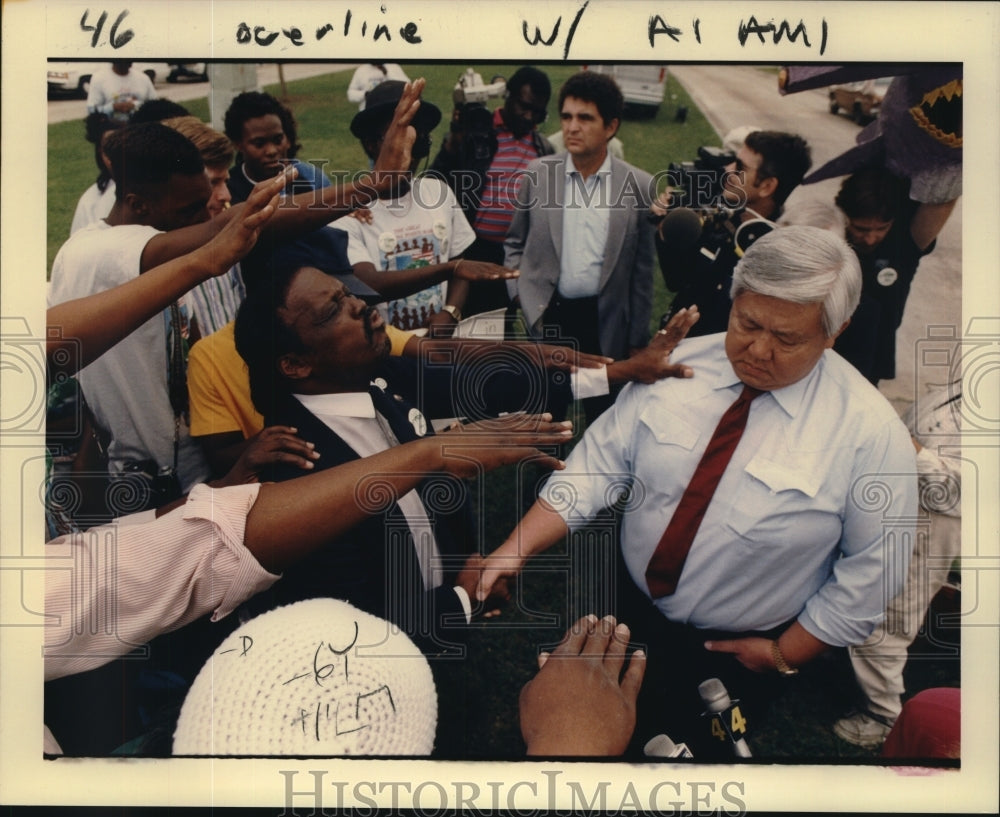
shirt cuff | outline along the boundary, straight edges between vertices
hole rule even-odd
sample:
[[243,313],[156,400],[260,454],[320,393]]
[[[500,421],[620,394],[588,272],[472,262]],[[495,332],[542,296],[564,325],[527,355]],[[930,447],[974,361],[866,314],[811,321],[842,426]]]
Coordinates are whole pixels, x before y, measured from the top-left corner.
[[460,586],[455,586],[453,589],[458,597],[462,606],[465,615],[466,623],[471,623],[471,615],[472,611],[471,604],[467,591]]
[[607,367],[602,366],[598,368],[580,368],[571,373],[570,380],[571,389],[574,399],[582,399],[607,395],[610,391],[607,373]]
[[211,620],[217,621],[225,617],[250,597],[272,585],[280,577],[265,570],[244,544],[246,518],[258,495],[261,484],[256,483],[215,489],[202,484],[196,485],[189,494],[187,502],[181,508],[185,520],[206,520],[213,524],[218,542],[236,558],[235,566],[227,568],[220,578],[229,584],[221,602],[212,613]]

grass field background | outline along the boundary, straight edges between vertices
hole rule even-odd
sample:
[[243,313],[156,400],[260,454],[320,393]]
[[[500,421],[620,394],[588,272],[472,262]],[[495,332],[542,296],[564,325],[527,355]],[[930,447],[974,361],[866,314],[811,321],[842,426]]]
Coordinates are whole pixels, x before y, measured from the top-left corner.
[[[589,541],[554,547],[519,583],[517,601],[500,619],[473,625],[466,656],[441,696],[441,715],[446,718],[449,704],[463,699],[468,716],[452,728],[462,735],[467,757],[519,757],[524,753],[516,714],[519,689],[534,673],[538,649],[555,643],[576,617],[590,611],[607,591],[608,549]],[[848,745],[834,737],[828,726],[852,703],[853,680],[843,651],[834,651],[805,669],[790,685],[767,729],[750,727],[749,740],[756,754],[787,762],[850,762],[871,760],[876,753]],[[303,160],[326,160],[326,169],[352,172],[368,165],[360,146],[347,129],[357,107],[345,99],[350,70],[288,83],[286,103],[296,112]],[[618,135],[624,143],[626,160],[654,174],[673,162],[694,159],[699,145],[720,145],[720,140],[674,78],[669,78],[665,103],[655,119],[625,119]],[[92,146],[84,140],[82,120],[48,126],[48,268],[67,235],[77,199],[96,177]],[[523,470],[508,468],[488,475],[473,487],[482,552],[493,550],[518,521],[538,474],[530,467]],[[958,685],[957,630],[937,630],[917,642],[921,657],[911,660],[907,670],[907,689],[911,693],[931,685]],[[440,106],[445,120],[434,133],[434,156],[452,110],[451,90],[465,64],[406,65],[407,74],[429,79],[425,98]],[[657,272],[652,320],[654,325],[669,305],[670,296]],[[546,66],[555,91],[577,66]],[[487,82],[493,74],[510,75],[516,65],[476,65]],[[183,103],[192,114],[208,120],[207,98]],[[559,121],[552,103],[543,134],[556,131]],[[686,122],[674,121],[678,105],[688,108]],[[577,415],[577,427],[583,429],[583,416]],[[279,87],[265,89],[279,96]]]

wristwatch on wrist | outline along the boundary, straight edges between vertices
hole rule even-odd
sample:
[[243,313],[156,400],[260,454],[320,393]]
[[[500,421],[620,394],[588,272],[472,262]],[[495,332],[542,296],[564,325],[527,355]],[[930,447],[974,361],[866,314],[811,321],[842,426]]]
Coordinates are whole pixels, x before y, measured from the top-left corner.
[[456,323],[461,322],[462,316],[461,312],[459,308],[453,305],[444,305],[441,311],[447,313],[452,316]]
[[778,673],[784,676],[792,676],[798,674],[798,669],[790,666],[785,659],[779,645],[777,640],[772,640],[770,651],[775,664],[776,669]]

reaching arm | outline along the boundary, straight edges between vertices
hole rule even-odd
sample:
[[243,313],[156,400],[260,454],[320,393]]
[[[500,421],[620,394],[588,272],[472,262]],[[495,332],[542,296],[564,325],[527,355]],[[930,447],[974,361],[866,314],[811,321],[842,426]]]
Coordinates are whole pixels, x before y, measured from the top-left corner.
[[953,200],[941,203],[921,203],[915,212],[910,230],[912,239],[919,249],[923,251],[934,241],[953,211],[957,203],[957,198]]
[[[217,619],[279,578],[274,574],[380,510],[373,501],[359,502],[358,498],[378,499],[388,487],[394,497],[410,490],[431,471],[446,471],[462,478],[526,459],[538,459],[544,465],[562,467],[558,461],[539,452],[534,445],[553,445],[566,440],[567,426],[542,417],[526,418],[521,416],[481,432],[468,428],[411,442],[382,453],[284,483],[211,490],[199,485],[183,508],[153,522],[108,526],[54,540],[48,548],[66,548],[83,571],[51,570],[46,574],[46,610],[51,614],[46,626],[45,675],[47,680],[97,667],[162,633],[170,631],[212,611]],[[104,541],[114,535],[117,545],[117,585],[102,581]],[[82,602],[74,590],[82,575],[98,577]],[[93,627],[107,609],[117,611],[116,628]],[[367,494],[358,494],[366,484],[373,489]]]
[[503,578],[516,577],[527,559],[542,552],[565,536],[570,531],[563,519],[544,499],[538,499],[525,515],[515,529],[501,545],[486,558],[476,595],[478,601],[484,601],[490,596],[496,582]]
[[[409,173],[411,150],[416,134],[411,122],[420,104],[420,94],[425,84],[423,79],[418,79],[405,88],[385,135],[379,156],[372,171],[361,175],[355,182],[309,191],[283,200],[267,230],[268,234],[281,239],[291,239],[319,228],[357,207],[369,204],[382,193],[393,190]],[[148,242],[142,253],[141,268],[146,270],[184,254],[208,242],[229,220],[238,216],[243,206],[238,204],[207,222],[159,234]]]
[[534,446],[564,443],[571,431],[566,423],[553,423],[547,419],[520,415],[493,421],[485,426],[475,424],[394,447],[377,455],[350,462],[322,472],[286,482],[264,485],[247,521],[245,545],[266,569],[277,572],[353,527],[378,510],[371,501],[359,501],[359,497],[399,497],[411,490],[430,473],[445,471],[461,477],[470,477],[503,465],[534,458],[547,467],[563,467],[561,462],[537,450]]
[[203,281],[226,272],[253,247],[264,224],[274,215],[283,179],[277,178],[258,186],[239,213],[208,243],[157,267],[120,286],[92,295],[62,303],[47,310],[47,324],[50,330],[58,329],[60,334],[55,338],[50,331],[46,348],[48,362],[51,370],[71,374],[94,360],[182,295]]
[[[380,270],[372,262],[361,262],[353,265],[353,271],[356,277],[375,290],[386,299],[402,298],[444,281],[452,281],[452,286],[448,289],[455,289],[458,282],[498,280],[518,277],[518,272],[487,262],[473,261],[457,258],[447,262],[401,270]],[[447,302],[452,303],[450,295]]]

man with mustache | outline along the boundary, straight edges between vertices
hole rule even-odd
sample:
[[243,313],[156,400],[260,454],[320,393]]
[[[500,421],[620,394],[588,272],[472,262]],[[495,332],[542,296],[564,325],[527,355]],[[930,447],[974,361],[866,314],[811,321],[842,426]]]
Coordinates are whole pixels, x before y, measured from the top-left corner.
[[[521,374],[491,374],[466,381],[458,366],[391,357],[385,322],[377,310],[351,294],[338,277],[294,261],[274,267],[269,282],[249,292],[235,323],[236,347],[248,366],[251,398],[267,425],[291,426],[314,445],[313,470],[317,471],[377,453],[432,433],[428,417],[486,416],[490,409],[538,413],[551,406],[555,413],[570,397],[568,387],[545,384],[550,393],[532,394],[533,384]],[[471,555],[464,486],[439,479],[386,503],[382,511],[287,572],[266,598],[256,599],[255,610],[315,596],[339,597],[400,626],[426,650],[440,650],[439,631],[470,620],[479,557]],[[282,481],[303,475],[298,465],[279,463],[261,472],[261,481]],[[378,478],[370,486],[358,485],[359,502],[378,501]]]

